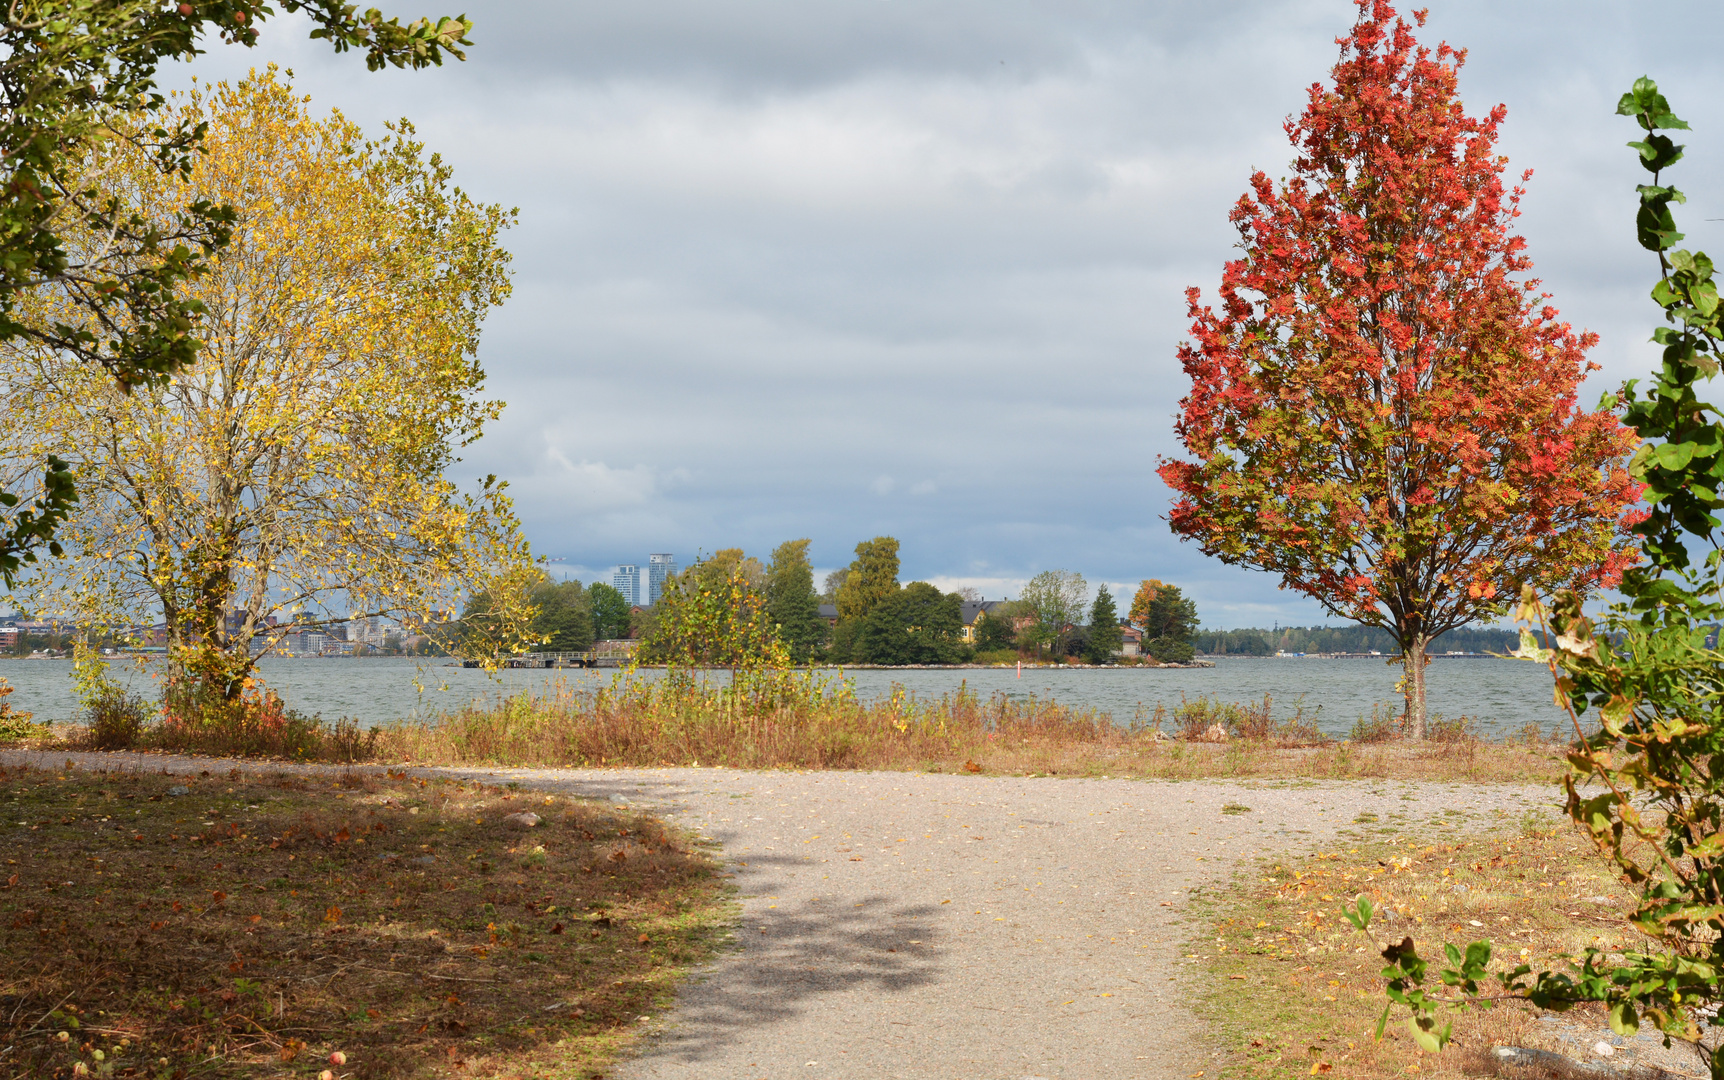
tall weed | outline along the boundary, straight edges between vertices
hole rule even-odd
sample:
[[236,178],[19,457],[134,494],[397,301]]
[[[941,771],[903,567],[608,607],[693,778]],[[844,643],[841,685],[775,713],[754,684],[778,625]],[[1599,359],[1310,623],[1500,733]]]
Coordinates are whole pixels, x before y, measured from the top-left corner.
[[907,768],[1009,747],[1024,759],[1076,744],[1117,751],[1152,737],[1152,728],[1122,728],[1095,710],[1075,710],[1033,697],[1014,699],[998,693],[984,702],[966,686],[936,699],[921,699],[897,685],[881,700],[863,703],[850,685],[803,671],[771,684],[713,688],[688,677],[647,681],[620,675],[608,686],[578,691],[562,683],[541,694],[517,693],[448,713],[429,725],[397,724],[381,733],[382,753],[419,760],[558,765],[647,765],[705,763],[738,767]]

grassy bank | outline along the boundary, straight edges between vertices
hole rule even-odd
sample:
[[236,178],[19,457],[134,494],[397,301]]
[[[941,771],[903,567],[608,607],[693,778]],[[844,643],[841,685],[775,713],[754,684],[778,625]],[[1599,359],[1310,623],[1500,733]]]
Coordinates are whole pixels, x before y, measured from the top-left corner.
[[[654,820],[584,802],[457,783],[357,776],[342,781],[284,776],[269,783],[237,776],[159,777],[7,768],[0,771],[10,819],[0,835],[0,950],[10,961],[0,977],[0,1077],[313,1077],[327,1067],[340,1077],[593,1076],[638,1036],[689,967],[710,955],[726,933],[731,909],[711,859]],[[530,810],[541,820],[531,828],[514,827],[505,817]]]
[[385,760],[433,764],[483,763],[510,766],[614,766],[721,765],[725,767],[902,770],[1072,776],[1377,778],[1549,782],[1562,775],[1559,750],[1538,742],[1495,743],[1473,737],[1464,724],[1450,724],[1443,740],[1396,741],[1382,724],[1367,729],[1371,742],[1326,739],[1301,715],[1275,722],[1269,700],[1241,705],[1202,699],[1119,723],[1105,714],[1038,699],[980,698],[966,691],[922,701],[900,689],[883,699],[864,703],[840,687],[786,695],[766,704],[726,692],[621,681],[601,690],[516,695],[449,713],[426,725],[396,724],[378,735],[372,752]]
[[[1194,903],[1193,938],[1187,949],[1191,975],[1182,980],[1229,1059],[1222,1076],[1245,1079],[1326,1073],[1334,1080],[1366,1080],[1413,1075],[1450,1078],[1493,1072],[1490,1045],[1513,1045],[1576,1054],[1528,1005],[1511,1003],[1486,1011],[1453,1013],[1455,1044],[1438,1056],[1417,1048],[1404,1026],[1405,1010],[1395,1013],[1381,1042],[1372,1037],[1384,1004],[1381,944],[1410,934],[1433,963],[1441,958],[1440,942],[1494,941],[1495,968],[1526,962],[1535,968],[1561,968],[1556,954],[1577,952],[1588,945],[1633,949],[1645,943],[1623,917],[1633,904],[1605,861],[1564,819],[1532,819],[1513,831],[1465,835],[1459,822],[1399,821],[1360,820],[1338,849],[1269,862],[1242,873],[1230,888]],[[1341,918],[1340,907],[1362,892],[1380,909],[1369,934],[1362,934]],[[1604,1016],[1579,1007],[1565,1019],[1567,1025],[1595,1026],[1608,1038]]]
[[478,702],[430,720],[362,730],[349,719],[329,723],[295,712],[270,693],[236,707],[209,710],[196,719],[164,718],[141,699],[120,694],[97,702],[85,726],[0,731],[0,738],[40,748],[113,750],[134,748],[216,756],[320,761],[552,767],[711,765],[738,768],[850,769],[1178,779],[1315,778],[1554,783],[1563,774],[1561,748],[1544,741],[1533,726],[1519,739],[1495,741],[1479,737],[1469,720],[1434,718],[1426,739],[1402,739],[1398,717],[1380,710],[1354,724],[1348,739],[1328,738],[1301,712],[1276,720],[1271,699],[1242,703],[1197,698],[1126,719],[1039,698],[980,697],[967,689],[925,700],[897,687],[885,698],[864,702],[842,681],[808,671],[769,671],[743,677],[735,687],[705,687],[684,673],[653,680],[620,677],[600,689],[557,687]]

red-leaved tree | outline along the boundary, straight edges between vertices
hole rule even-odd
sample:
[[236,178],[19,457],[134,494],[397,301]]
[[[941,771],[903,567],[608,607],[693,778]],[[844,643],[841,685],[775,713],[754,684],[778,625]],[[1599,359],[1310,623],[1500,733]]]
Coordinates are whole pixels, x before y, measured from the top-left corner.
[[1426,645],[1445,630],[1501,614],[1521,583],[1584,589],[1613,579],[1633,556],[1620,531],[1639,490],[1624,468],[1634,440],[1610,412],[1578,409],[1575,398],[1597,335],[1576,333],[1546,301],[1512,226],[1523,189],[1505,191],[1495,143],[1505,108],[1469,117],[1455,91],[1465,54],[1442,44],[1432,54],[1386,0],[1356,0],[1360,17],[1342,45],[1331,88],[1313,84],[1304,114],[1284,127],[1297,151],[1293,178],[1277,184],[1259,171],[1231,214],[1244,254],[1224,267],[1218,312],[1187,291],[1193,338],[1178,353],[1193,384],[1176,429],[1195,461],[1162,460],[1159,473],[1178,495],[1169,520],[1175,532],[1225,561],[1272,572],[1340,617],[1388,629],[1402,650],[1408,719],[1415,737],[1424,732]]

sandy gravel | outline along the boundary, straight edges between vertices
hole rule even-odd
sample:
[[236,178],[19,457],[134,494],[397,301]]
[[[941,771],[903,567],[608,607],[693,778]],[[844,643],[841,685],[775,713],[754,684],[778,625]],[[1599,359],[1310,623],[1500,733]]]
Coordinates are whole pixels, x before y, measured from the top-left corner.
[[[721,769],[589,770],[446,770],[440,772],[624,801],[662,814],[719,842],[744,908],[736,948],[687,987],[641,1055],[617,1067],[616,1080],[905,1077],[979,1080],[1187,1077],[1219,1065],[1182,1000],[1182,951],[1195,929],[1181,919],[1192,890],[1223,884],[1242,859],[1332,845],[1347,830],[1422,828],[1429,833],[1512,824],[1530,809],[1555,809],[1555,788],[1360,781],[1247,783],[1036,779],[891,773],[749,772]],[[195,771],[210,762],[154,756],[52,754],[45,762],[84,757],[112,766]]]

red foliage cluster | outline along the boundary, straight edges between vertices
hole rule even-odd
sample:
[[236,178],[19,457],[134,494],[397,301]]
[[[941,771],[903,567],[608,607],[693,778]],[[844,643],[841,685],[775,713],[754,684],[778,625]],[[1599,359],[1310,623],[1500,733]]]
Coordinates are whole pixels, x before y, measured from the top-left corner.
[[1634,439],[1609,411],[1584,411],[1575,401],[1597,335],[1572,330],[1527,273],[1526,242],[1511,229],[1524,188],[1505,190],[1496,140],[1506,109],[1469,117],[1455,91],[1464,51],[1424,48],[1387,0],[1358,0],[1359,20],[1341,45],[1331,87],[1313,84],[1305,112],[1285,128],[1297,152],[1292,178],[1278,184],[1259,171],[1232,212],[1244,255],[1225,265],[1218,312],[1187,291],[1193,339],[1179,354],[1193,385],[1176,428],[1195,461],[1163,460],[1159,472],[1179,496],[1170,518],[1174,531],[1226,561],[1268,570],[1344,617],[1387,627],[1408,649],[1445,630],[1498,612],[1524,581],[1546,588],[1609,583],[1634,556],[1618,546],[1640,490],[1625,468]]

